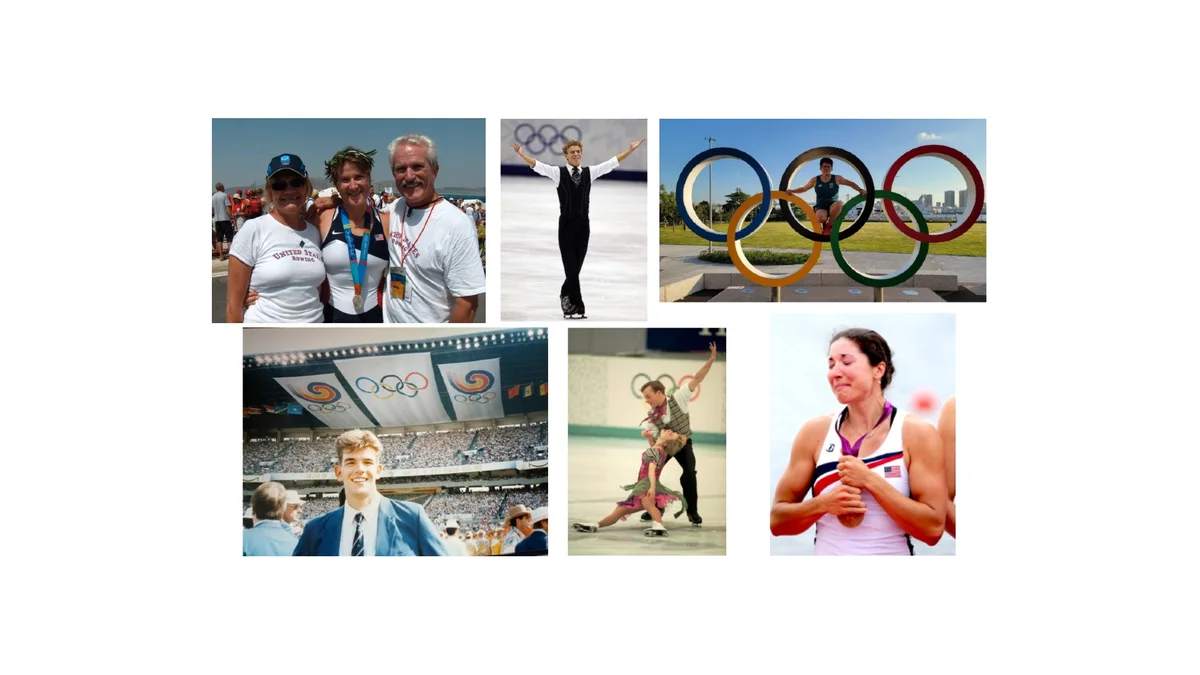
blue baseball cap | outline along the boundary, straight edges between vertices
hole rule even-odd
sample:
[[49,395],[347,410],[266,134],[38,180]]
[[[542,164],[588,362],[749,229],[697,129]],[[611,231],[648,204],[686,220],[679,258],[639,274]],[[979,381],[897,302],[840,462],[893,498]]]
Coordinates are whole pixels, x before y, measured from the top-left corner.
[[268,180],[281,171],[290,171],[302,176],[307,177],[307,171],[303,162],[299,156],[292,154],[285,154],[274,157],[269,163],[266,177]]

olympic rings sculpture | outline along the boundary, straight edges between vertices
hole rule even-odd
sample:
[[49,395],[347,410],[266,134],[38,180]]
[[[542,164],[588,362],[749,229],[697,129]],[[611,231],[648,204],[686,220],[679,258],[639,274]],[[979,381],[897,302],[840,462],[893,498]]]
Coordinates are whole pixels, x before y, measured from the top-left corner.
[[485,404],[495,399],[496,395],[495,392],[490,392],[490,391],[483,394],[466,394],[468,395],[458,394],[453,397],[455,401],[466,403],[476,403]]
[[[638,373],[631,379],[631,392],[634,398],[640,400],[644,399],[640,389],[650,382],[656,380],[663,382],[665,387],[667,380],[671,384],[667,388],[667,394],[672,395],[689,381],[694,379],[693,375],[689,374],[684,376],[676,383],[675,379],[669,374],[662,374],[653,379],[645,373]],[[700,395],[702,386],[698,384],[694,393],[688,398],[689,402],[694,402]],[[643,380],[639,382],[639,378]]]
[[336,412],[345,412],[349,410],[351,406],[345,402],[336,402],[338,403],[308,404],[307,409],[313,412],[323,414],[330,414]]
[[[411,372],[402,379],[398,375],[391,374],[383,376],[377,384],[373,379],[364,376],[358,378],[355,382],[355,387],[361,392],[374,395],[378,399],[386,400],[397,394],[414,398],[422,391],[428,388],[430,382],[426,376],[418,372]],[[370,383],[373,389],[368,390],[360,383],[365,380]],[[421,379],[423,384],[417,385],[413,376]],[[388,383],[389,378],[394,381],[390,387]],[[381,395],[385,390],[388,395]]]
[[339,390],[323,382],[311,382],[305,386],[305,391],[299,391],[294,387],[289,387],[294,394],[308,401],[319,404],[334,403],[338,401],[342,396]]
[[[541,154],[556,144],[565,143],[570,140],[582,140],[582,132],[576,125],[565,125],[561,131],[552,124],[543,124],[535,130],[534,125],[527,123],[520,123],[514,130],[513,140],[522,146],[532,154]],[[541,149],[534,150],[532,144],[535,140],[541,143]],[[575,136],[568,136],[566,131],[574,129]],[[548,129],[553,131],[548,139],[544,133]],[[523,139],[522,128],[527,128],[528,132]]]
[[466,395],[479,394],[486,391],[491,388],[495,381],[495,377],[492,373],[482,370],[473,370],[468,372],[465,376],[461,378],[457,375],[453,375],[450,379],[451,386],[456,390]]
[[[714,242],[726,241],[733,265],[747,278],[764,286],[783,286],[794,283],[808,274],[818,262],[822,243],[829,243],[838,266],[856,283],[879,288],[898,285],[916,274],[928,254],[928,245],[952,240],[966,233],[978,220],[984,201],[984,184],[978,168],[961,152],[944,145],[924,145],[906,152],[889,168],[881,190],[877,190],[865,164],[850,152],[836,147],[820,147],[807,150],[792,160],[785,170],[778,190],[771,190],[771,180],[763,165],[746,152],[733,148],[712,148],[696,155],[684,166],[676,186],[677,209],[685,225],[703,239]],[[891,190],[897,174],[906,163],[919,156],[930,156],[946,160],[960,171],[968,187],[964,214],[943,232],[931,234],[923,215],[915,204]],[[792,179],[804,164],[820,157],[835,157],[851,165],[864,183],[864,193],[849,199],[833,222],[828,235],[810,230],[795,215],[791,205],[799,207],[813,224],[817,221],[815,211],[806,201],[786,192]],[[759,179],[762,191],[745,200],[731,215],[727,232],[717,232],[701,224],[692,204],[693,187],[702,170],[717,160],[727,158],[740,159],[751,167]],[[906,266],[895,272],[879,276],[867,275],[846,262],[840,243],[859,231],[870,219],[876,198],[882,199],[887,218],[899,231],[918,243]],[[742,240],[751,235],[766,222],[774,199],[778,199],[784,218],[795,231],[813,242],[812,255],[800,269],[788,275],[773,275],[762,272],[749,263],[742,250]],[[897,202],[908,211],[917,226],[916,230],[903,222],[893,206]],[[847,214],[861,203],[861,212],[849,227],[841,229]],[[750,210],[757,206],[761,208],[745,229],[739,229]]]

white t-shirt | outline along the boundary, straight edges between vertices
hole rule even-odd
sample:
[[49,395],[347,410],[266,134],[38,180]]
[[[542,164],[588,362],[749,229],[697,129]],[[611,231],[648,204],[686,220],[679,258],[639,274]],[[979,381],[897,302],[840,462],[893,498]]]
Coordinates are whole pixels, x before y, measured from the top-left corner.
[[319,288],[326,275],[321,249],[318,229],[308,222],[303,232],[292,229],[269,214],[246,221],[230,247],[230,254],[252,268],[250,288],[258,292],[258,301],[245,311],[244,323],[322,323],[323,311],[319,296]]
[[232,204],[227,194],[223,192],[217,192],[212,195],[213,222],[224,221],[231,221],[231,216],[226,213],[226,206],[231,214],[232,210]]
[[464,213],[442,199],[423,209],[407,210],[405,199],[399,198],[386,208],[391,212],[389,246],[391,273],[393,279],[402,268],[406,278],[406,288],[403,299],[393,297],[392,280],[387,281],[384,318],[386,323],[448,323],[455,298],[479,295],[487,290],[475,226]]

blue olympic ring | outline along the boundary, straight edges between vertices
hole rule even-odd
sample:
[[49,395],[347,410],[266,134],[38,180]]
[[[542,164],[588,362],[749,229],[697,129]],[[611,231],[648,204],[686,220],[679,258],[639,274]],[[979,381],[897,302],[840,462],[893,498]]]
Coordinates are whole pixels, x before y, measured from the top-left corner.
[[[526,123],[520,123],[514,130],[513,140],[532,154],[541,154],[554,145],[560,143],[565,143],[570,140],[582,140],[582,132],[576,125],[566,125],[560,132],[554,125],[544,124],[535,130],[532,124]],[[534,150],[531,145],[536,140],[542,144],[540,150]],[[528,136],[523,140],[521,130],[528,127]],[[575,131],[575,137],[566,136],[567,131],[572,129]],[[554,133],[547,139],[544,133],[548,129]]]
[[[363,376],[356,379],[355,386],[360,392],[371,394],[377,398],[386,400],[397,393],[414,399],[420,391],[428,388],[429,384],[427,377],[418,372],[410,372],[404,379],[394,374],[384,375],[377,384],[372,378]],[[424,380],[424,384],[419,386],[410,380],[414,374]],[[376,388],[369,391],[360,383],[365,380]],[[395,380],[394,386],[389,386],[386,382],[389,377]],[[385,396],[380,396],[381,391],[390,392]],[[405,389],[413,390],[410,395]]]
[[479,403],[483,404],[494,400],[496,396],[495,392],[489,391],[483,394],[472,394],[466,395],[458,394],[453,397],[455,401],[462,403]]

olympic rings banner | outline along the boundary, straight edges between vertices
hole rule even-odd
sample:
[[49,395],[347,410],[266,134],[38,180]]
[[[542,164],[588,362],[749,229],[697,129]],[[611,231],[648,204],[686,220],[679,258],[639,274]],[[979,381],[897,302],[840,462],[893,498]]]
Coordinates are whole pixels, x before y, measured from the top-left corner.
[[454,409],[455,417],[460,421],[483,420],[503,417],[504,413],[499,381],[500,369],[500,358],[471,361],[437,365],[442,377]]
[[[944,145],[926,145],[911,149],[900,156],[889,169],[879,190],[865,164],[851,152],[837,147],[818,147],[807,150],[796,156],[785,169],[777,189],[773,189],[766,168],[747,152],[734,148],[712,148],[696,155],[682,169],[676,187],[677,208],[683,222],[695,235],[712,242],[725,242],[735,266],[744,277],[760,285],[777,287],[794,284],[808,274],[818,262],[823,244],[829,243],[834,259],[850,279],[862,285],[879,288],[897,285],[916,275],[928,254],[929,244],[949,241],[966,233],[978,220],[984,201],[984,186],[982,176],[975,164],[963,153]],[[932,234],[920,209],[905,197],[891,190],[901,168],[913,158],[928,156],[945,160],[960,172],[968,186],[962,214],[947,230]],[[730,215],[728,232],[717,232],[702,224],[693,206],[693,187],[702,170],[719,159],[737,159],[748,164],[759,181],[761,190],[747,199]],[[845,203],[839,216],[831,222],[831,232],[827,234],[810,229],[817,220],[813,207],[801,198],[786,192],[803,165],[822,157],[832,157],[849,164],[857,174],[864,191]],[[875,276],[859,271],[847,262],[841,250],[841,242],[856,234],[870,219],[876,199],[881,199],[888,219],[901,233],[915,241],[913,253],[904,267],[891,273]],[[792,274],[776,275],[762,272],[748,262],[742,250],[742,242],[755,233],[769,218],[774,200],[778,200],[783,216],[795,232],[812,242],[812,253],[806,263]],[[898,203],[910,214],[917,229],[906,224],[894,207]],[[855,207],[861,205],[861,212],[849,226],[845,225],[845,218]],[[749,225],[739,230],[754,206],[761,206]],[[806,214],[809,223],[808,227],[794,214],[793,205]]]
[[355,394],[382,427],[434,424],[451,421],[438,392],[430,352],[422,352],[338,360],[334,362],[346,382],[355,388]]
[[[522,175],[531,171],[511,148],[513,142],[520,144],[527,155],[544,163],[559,166],[566,164],[561,148],[569,140],[580,140],[584,148],[583,162],[585,166],[599,164],[628,149],[629,142],[647,137],[647,121],[643,119],[630,120],[614,119],[502,119],[500,136],[502,165],[519,169]],[[619,178],[621,173],[637,172],[644,175],[648,168],[647,159],[649,154],[644,147],[628,157],[611,176]]]
[[345,392],[334,373],[292,377],[275,377],[275,381],[297,401],[303,408],[328,427],[339,429],[370,427],[374,425]]

